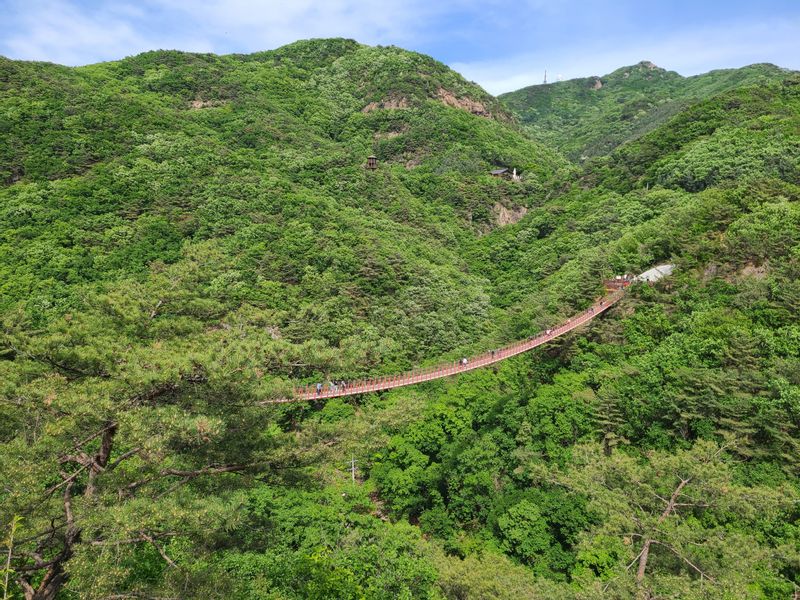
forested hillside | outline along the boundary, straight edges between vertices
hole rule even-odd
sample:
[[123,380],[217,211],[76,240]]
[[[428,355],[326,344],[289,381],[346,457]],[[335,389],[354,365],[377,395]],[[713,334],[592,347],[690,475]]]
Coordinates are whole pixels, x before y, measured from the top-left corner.
[[651,131],[694,103],[725,91],[778,81],[785,77],[786,71],[770,64],[758,64],[738,69],[724,69],[689,77],[682,77],[676,72],[663,69],[648,61],[643,61],[637,64],[621,68],[607,75],[583,78],[532,86],[501,95],[502,100],[530,130],[534,137],[559,149],[572,158],[580,161],[607,154],[620,144]]
[[[157,51],[78,69],[0,59],[0,508],[12,597],[43,598],[789,598],[800,582],[800,78],[776,70],[700,86],[646,133],[582,165],[569,161],[571,135],[609,149],[625,141],[585,122],[587,137],[551,122],[553,137],[532,136],[499,101],[429,57],[390,47],[367,47],[348,40],[313,40],[243,57]],[[274,405],[293,385],[390,373],[495,347],[551,326],[602,293],[602,278],[665,261],[677,263],[676,275],[654,287],[637,286],[601,319],[545,348],[456,378],[388,392],[306,404]],[[517,168],[520,182],[488,174],[499,167]],[[364,168],[370,154],[378,158],[377,170]]]

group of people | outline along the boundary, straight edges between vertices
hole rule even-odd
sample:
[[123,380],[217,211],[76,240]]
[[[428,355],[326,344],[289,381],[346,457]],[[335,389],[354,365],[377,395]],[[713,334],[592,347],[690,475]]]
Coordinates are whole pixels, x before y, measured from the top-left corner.
[[[347,388],[347,383],[343,380],[333,380],[328,382],[328,390],[333,393],[335,393],[341,390],[343,393]],[[315,387],[316,387],[316,394],[321,395],[324,387],[323,383],[317,383]]]
[[[335,393],[340,391],[344,392],[347,388],[347,383],[343,380],[334,380],[328,382],[328,388],[330,392]],[[317,395],[321,395],[324,387],[323,383],[316,383],[316,391]],[[466,357],[459,359],[459,364],[463,367],[467,366],[469,361]],[[551,329],[545,329],[545,335],[549,335],[554,331]],[[496,350],[491,350],[491,358],[494,359],[496,355]],[[595,313],[594,306],[589,309],[591,313]],[[600,300],[599,306],[604,306],[604,301]],[[571,319],[567,319],[567,323],[569,323]]]

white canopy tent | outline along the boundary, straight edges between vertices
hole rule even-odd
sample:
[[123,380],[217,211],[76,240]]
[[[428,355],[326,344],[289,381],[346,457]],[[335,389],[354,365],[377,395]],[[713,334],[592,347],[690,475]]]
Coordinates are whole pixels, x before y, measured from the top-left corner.
[[654,282],[659,280],[664,277],[671,275],[674,270],[675,266],[674,264],[663,264],[654,267],[642,273],[634,278],[634,281],[649,282]]

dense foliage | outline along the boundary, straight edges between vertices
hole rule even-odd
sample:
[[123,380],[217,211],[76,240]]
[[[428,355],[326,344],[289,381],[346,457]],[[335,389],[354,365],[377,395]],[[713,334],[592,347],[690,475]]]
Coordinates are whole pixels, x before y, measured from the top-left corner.
[[651,131],[696,102],[726,91],[780,80],[787,72],[770,64],[753,65],[739,69],[725,69],[685,78],[674,72],[660,68],[647,60],[634,65],[621,68],[607,75],[561,81],[544,85],[535,85],[501,95],[503,102],[512,109],[535,137],[558,148],[570,157],[583,161],[589,158],[605,155],[621,144]]
[[[346,40],[313,40],[254,55],[222,57],[161,51],[78,69],[0,59],[0,512],[9,564],[8,594],[33,598],[213,597],[228,598],[787,598],[800,583],[800,168],[798,79],[784,73],[752,88],[757,67],[696,85],[666,121],[653,118],[653,131],[579,167],[530,137],[499,102],[429,57],[393,48],[371,48]],[[654,287],[638,286],[601,320],[536,352],[448,381],[325,403],[274,405],[293,384],[391,372],[519,339],[562,319],[600,294],[602,277],[675,261],[676,275]],[[489,169],[506,166],[522,171],[522,183],[489,176]],[[585,129],[609,148],[623,141],[584,121]],[[380,159],[375,172],[363,168],[369,153]]]

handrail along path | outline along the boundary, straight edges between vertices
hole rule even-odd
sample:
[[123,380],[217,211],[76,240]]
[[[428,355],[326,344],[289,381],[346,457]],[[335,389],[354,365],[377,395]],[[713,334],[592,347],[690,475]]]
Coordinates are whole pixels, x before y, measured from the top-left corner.
[[614,290],[598,300],[585,310],[573,316],[556,327],[498,349],[468,358],[466,362],[461,360],[425,368],[419,368],[399,374],[341,383],[336,386],[326,386],[319,391],[312,385],[295,388],[292,397],[272,400],[269,403],[287,403],[350,396],[402,387],[451,376],[497,363],[542,345],[579,327],[606,311],[624,296],[626,287],[631,282],[627,279],[623,282],[619,282]]

